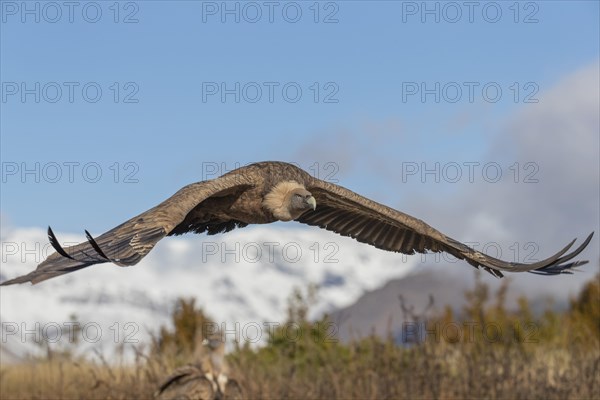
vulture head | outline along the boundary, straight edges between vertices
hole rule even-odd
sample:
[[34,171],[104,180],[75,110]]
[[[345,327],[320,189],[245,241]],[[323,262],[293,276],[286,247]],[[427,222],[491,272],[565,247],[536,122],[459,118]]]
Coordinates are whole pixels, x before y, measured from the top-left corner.
[[219,336],[211,336],[213,337],[203,339],[202,344],[204,346],[208,347],[210,351],[214,351],[220,348],[220,347],[224,347],[224,340]]
[[263,203],[264,207],[268,209],[279,221],[290,221],[295,219],[307,211],[316,209],[316,200],[308,190],[302,185],[294,181],[284,181],[274,186],[272,190],[265,196]]

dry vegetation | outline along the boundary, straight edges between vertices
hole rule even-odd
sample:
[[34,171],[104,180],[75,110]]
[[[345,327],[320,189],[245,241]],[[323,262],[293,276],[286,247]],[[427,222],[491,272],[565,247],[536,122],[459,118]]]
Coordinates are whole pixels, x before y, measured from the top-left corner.
[[[391,336],[386,339],[370,337],[345,345],[329,339],[327,317],[313,323],[306,320],[308,301],[298,291],[290,301],[287,329],[276,330],[269,338],[267,345],[257,350],[243,344],[227,356],[234,377],[240,382],[248,398],[298,399],[355,398],[366,399],[531,398],[556,399],[573,398],[600,399],[600,285],[598,276],[587,284],[566,312],[547,311],[542,316],[534,316],[526,299],[520,299],[518,311],[510,311],[505,308],[506,284],[492,295],[486,285],[480,282],[466,294],[467,306],[458,316],[449,308],[439,315],[425,319],[402,304],[404,312],[428,335],[411,335],[412,342],[401,345]],[[38,399],[94,398],[127,399],[150,399],[162,379],[178,366],[190,361],[199,329],[208,319],[189,301],[181,300],[173,316],[173,329],[163,329],[146,352],[140,350],[133,364],[118,365],[76,359],[71,352],[54,353],[26,364],[3,367],[0,377],[1,399],[33,398]],[[297,340],[288,340],[290,332],[300,334]]]

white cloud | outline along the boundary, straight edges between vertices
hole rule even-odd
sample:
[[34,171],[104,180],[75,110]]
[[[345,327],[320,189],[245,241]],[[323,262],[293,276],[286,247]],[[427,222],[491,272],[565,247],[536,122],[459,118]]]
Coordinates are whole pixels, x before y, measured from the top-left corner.
[[[515,283],[564,298],[576,292],[582,283],[592,278],[598,269],[599,254],[600,220],[599,172],[600,128],[599,64],[596,62],[566,77],[548,90],[539,94],[539,103],[524,105],[498,128],[496,136],[491,142],[486,160],[500,162],[504,167],[519,162],[520,175],[515,183],[514,172],[505,168],[502,179],[498,183],[463,184],[455,195],[442,200],[437,196],[430,199],[412,198],[409,206],[429,222],[460,240],[484,243],[498,242],[506,254],[513,256],[510,245],[516,241],[521,249],[519,261],[530,252],[524,248],[530,241],[540,248],[534,258],[541,259],[554,253],[576,236],[582,241],[591,231],[597,232],[593,241],[579,258],[590,260],[590,265],[584,267],[585,272],[569,276],[545,278],[528,274],[515,276]],[[535,170],[536,183],[526,183],[524,178]]]

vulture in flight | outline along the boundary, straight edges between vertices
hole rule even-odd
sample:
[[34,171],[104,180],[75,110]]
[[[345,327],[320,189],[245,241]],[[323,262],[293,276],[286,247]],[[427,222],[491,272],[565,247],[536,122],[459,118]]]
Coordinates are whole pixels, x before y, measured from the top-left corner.
[[99,263],[111,262],[120,266],[128,266],[136,264],[151,251],[158,241],[167,236],[184,234],[188,232],[214,234],[226,232],[252,224],[263,224],[278,221],[294,221],[322,228],[376,247],[383,250],[409,254],[429,252],[446,252],[498,277],[502,277],[504,272],[529,272],[546,275],[566,273],[588,261],[569,261],[581,253],[591,240],[593,231],[575,251],[567,253],[575,240],[547,259],[529,264],[503,261],[475,250],[445,235],[419,219],[378,203],[342,187],[316,178],[294,165],[282,162],[259,162],[232,171],[218,178],[187,185],[163,202],[101,235],[94,239],[86,230],[87,241],[78,245],[62,248],[49,227],[48,234],[50,242],[56,251],[29,274],[6,281],[2,285],[30,282],[34,284]]

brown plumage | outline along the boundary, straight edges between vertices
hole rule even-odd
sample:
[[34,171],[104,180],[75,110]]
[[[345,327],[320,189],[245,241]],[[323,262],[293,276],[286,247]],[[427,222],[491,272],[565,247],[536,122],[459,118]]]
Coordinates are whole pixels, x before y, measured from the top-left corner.
[[554,255],[542,261],[529,264],[502,261],[479,252],[445,235],[418,219],[371,200],[340,186],[317,179],[294,165],[281,162],[260,162],[237,169],[215,179],[188,185],[160,204],[120,225],[94,239],[86,232],[89,241],[62,249],[49,227],[49,239],[57,252],[51,255],[31,273],[2,283],[4,285],[27,282],[36,283],[98,263],[111,262],[121,266],[135,265],[165,236],[184,234],[188,232],[214,234],[249,225],[292,220],[326,229],[385,250],[407,254],[444,251],[477,267],[481,267],[496,276],[503,276],[501,271],[516,272],[526,271],[547,275],[569,273],[573,268],[588,263],[584,261],[567,262],[579,254],[590,243],[593,233],[574,251],[564,256],[574,241]]
[[196,366],[189,365],[178,368],[169,377],[162,382],[159,388],[153,396],[159,400],[213,400],[216,396],[212,382],[204,376],[204,374]]
[[229,379],[223,384],[223,388],[219,388],[214,382],[209,379],[201,368],[196,365],[187,365],[177,369],[168,377],[163,381],[153,396],[159,400],[242,400],[244,395],[240,385],[235,379]]

